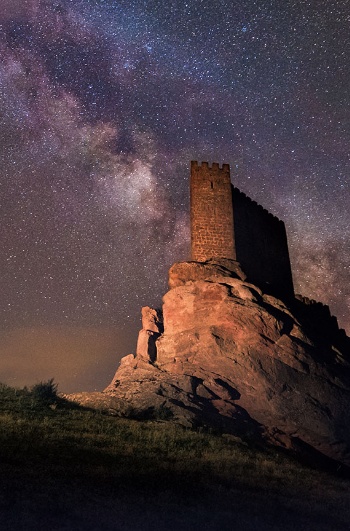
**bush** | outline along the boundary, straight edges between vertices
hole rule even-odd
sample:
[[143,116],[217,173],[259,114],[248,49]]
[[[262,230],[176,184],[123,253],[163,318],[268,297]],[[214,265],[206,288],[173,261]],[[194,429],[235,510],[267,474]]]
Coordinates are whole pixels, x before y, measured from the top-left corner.
[[38,403],[42,405],[51,405],[56,403],[58,399],[57,393],[58,385],[55,383],[53,378],[45,382],[41,382],[34,385],[31,389],[31,394],[33,399]]

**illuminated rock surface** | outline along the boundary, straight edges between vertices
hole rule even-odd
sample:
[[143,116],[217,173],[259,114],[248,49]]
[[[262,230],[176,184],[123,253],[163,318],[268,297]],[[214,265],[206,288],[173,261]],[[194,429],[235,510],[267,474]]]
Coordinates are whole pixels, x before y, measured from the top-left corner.
[[[173,288],[163,297],[164,333],[160,314],[148,308],[143,310],[143,327],[137,344],[137,354],[124,357],[111,383],[103,393],[90,395],[91,401],[98,401],[117,414],[159,418],[170,418],[187,426],[207,426],[225,430],[242,437],[248,436],[256,440],[263,440],[307,453],[321,454],[350,465],[350,341],[324,305],[296,297],[286,303],[270,295],[264,295],[260,289],[246,281],[234,264],[226,263],[208,264],[192,262],[175,264],[170,271],[169,285]],[[89,396],[81,394],[74,397],[82,403],[89,403]]]

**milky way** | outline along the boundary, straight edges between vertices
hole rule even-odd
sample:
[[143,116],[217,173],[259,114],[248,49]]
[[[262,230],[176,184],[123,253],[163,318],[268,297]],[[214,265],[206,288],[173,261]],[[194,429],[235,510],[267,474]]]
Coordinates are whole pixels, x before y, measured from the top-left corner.
[[350,206],[350,102],[349,87],[350,55],[350,17],[344,1],[253,1],[201,0],[189,2],[86,0],[68,1],[0,0],[0,38],[1,246],[1,298],[0,380],[23,383],[26,377],[57,376],[64,388],[102,386],[120,357],[134,349],[141,305],[159,305],[166,289],[167,269],[175,261],[189,257],[188,179],[190,159],[230,163],[233,184],[286,222],[296,291],[330,305],[339,322],[350,333]]

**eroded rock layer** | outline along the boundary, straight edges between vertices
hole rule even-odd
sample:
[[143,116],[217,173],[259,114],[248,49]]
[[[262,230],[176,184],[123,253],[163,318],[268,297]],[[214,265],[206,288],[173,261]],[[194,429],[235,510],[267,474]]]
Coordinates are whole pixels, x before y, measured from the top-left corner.
[[126,414],[130,408],[142,414],[152,413],[171,417],[176,421],[188,426],[205,425],[226,430],[240,436],[249,436],[289,447],[304,447],[350,466],[350,340],[338,326],[335,318],[331,317],[328,308],[309,300],[298,298],[285,302],[264,293],[257,287],[247,282],[238,264],[233,261],[206,263],[191,262],[175,264],[169,272],[170,289],[163,298],[163,323],[159,311],[143,309],[143,329],[140,333],[136,356],[130,355],[123,358],[113,380],[103,394],[111,400],[112,408],[120,414]]

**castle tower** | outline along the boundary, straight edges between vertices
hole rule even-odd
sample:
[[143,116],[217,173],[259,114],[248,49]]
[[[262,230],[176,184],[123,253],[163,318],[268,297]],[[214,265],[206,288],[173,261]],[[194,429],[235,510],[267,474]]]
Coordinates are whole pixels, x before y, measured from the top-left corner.
[[192,260],[203,261],[213,258],[226,258],[235,259],[234,231],[233,226],[233,214],[232,191],[230,177],[230,169],[228,164],[224,164],[221,169],[217,163],[213,163],[211,168],[206,161],[200,165],[195,161],[191,161],[191,170],[190,198],[191,228],[191,254]]
[[191,161],[190,203],[191,207],[191,259],[197,261],[205,261],[211,259],[229,259],[237,261],[247,276],[247,280],[255,284],[266,292],[282,298],[294,296],[294,291],[286,233],[284,223],[261,206],[231,185],[229,164],[224,164],[221,169],[217,163],[213,163],[210,168],[206,161],[199,165],[197,161]]

